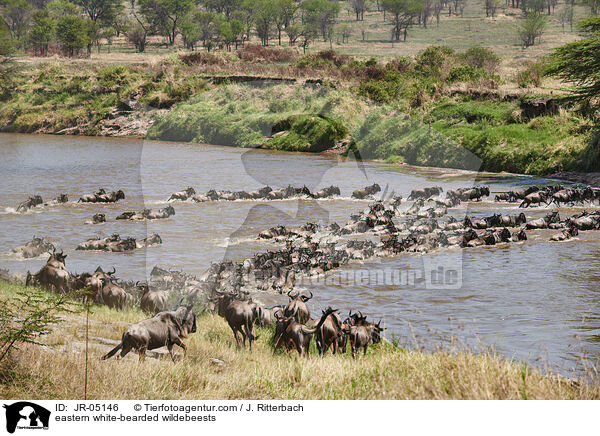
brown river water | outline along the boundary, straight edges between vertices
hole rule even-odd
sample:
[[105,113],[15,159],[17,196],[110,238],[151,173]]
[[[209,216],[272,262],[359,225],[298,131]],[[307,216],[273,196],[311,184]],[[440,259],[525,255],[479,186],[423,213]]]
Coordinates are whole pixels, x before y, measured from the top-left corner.
[[[240,261],[255,253],[279,246],[254,239],[260,231],[279,224],[291,226],[312,222],[337,222],[344,225],[351,213],[362,211],[370,202],[350,199],[352,190],[377,182],[383,189],[377,198],[387,198],[393,192],[406,198],[413,188],[438,185],[446,190],[476,183],[489,185],[492,193],[532,184],[550,184],[558,181],[505,174],[485,174],[367,162],[360,166],[355,161],[331,156],[284,153],[205,145],[124,139],[0,134],[0,267],[17,274],[40,269],[47,256],[23,261],[9,251],[35,236],[44,236],[67,253],[67,269],[75,273],[116,266],[118,278],[129,280],[146,280],[154,264],[200,275],[213,263],[226,257]],[[490,347],[505,357],[528,361],[541,368],[558,371],[566,375],[582,374],[586,365],[594,365],[600,350],[600,271],[600,232],[583,232],[574,240],[557,244],[547,240],[556,230],[528,231],[528,241],[482,248],[441,250],[427,254],[409,254],[352,263],[300,286],[315,293],[308,305],[314,313],[331,304],[344,314],[355,309],[384,322],[388,339],[395,337],[403,345],[428,349],[458,345],[476,351]],[[199,193],[213,189],[246,190],[258,188],[267,184],[274,187],[307,185],[311,190],[335,184],[341,188],[341,198],[325,200],[242,201],[203,203],[173,202],[177,214],[169,219],[146,222],[114,221],[122,211],[164,207],[169,194],[192,186]],[[122,254],[74,250],[77,244],[94,236],[104,237],[114,233],[139,238],[158,232],[164,243],[160,246]],[[474,216],[520,212],[516,204],[501,204],[488,200],[463,204],[450,212],[459,219],[467,213]],[[67,205],[44,207],[20,215],[14,212],[15,207],[30,195],[39,194],[47,201],[61,193],[69,195]],[[81,194],[95,192],[100,188],[124,190],[127,199],[111,205],[75,203]],[[263,292],[257,297],[267,304],[283,303],[285,296]],[[108,222],[98,226],[84,223],[97,212],[105,213]],[[528,219],[545,215],[551,207],[525,209]],[[583,207],[560,208],[561,217],[581,211]]]

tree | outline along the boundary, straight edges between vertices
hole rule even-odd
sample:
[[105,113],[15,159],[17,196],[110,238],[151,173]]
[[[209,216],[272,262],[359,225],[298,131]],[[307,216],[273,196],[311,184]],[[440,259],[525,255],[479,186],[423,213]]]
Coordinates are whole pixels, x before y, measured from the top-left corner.
[[591,13],[592,15],[596,16],[600,14],[600,0],[584,0],[584,4],[585,4],[590,7]]
[[403,35],[404,42],[406,40],[408,28],[413,24],[414,20],[421,12],[423,8],[423,3],[419,0],[381,0],[381,5],[384,10],[385,11],[392,15],[392,39],[399,41],[400,39],[400,35]]
[[15,76],[14,71],[14,62],[12,58],[12,55],[14,51],[14,42],[11,38],[9,29],[0,15],[0,101],[5,101],[11,96],[14,89],[13,85]]
[[127,34],[128,39],[135,47],[137,52],[140,53],[144,52],[147,42],[148,29],[144,27],[141,24],[137,23],[129,27]]
[[293,0],[274,0],[274,12],[275,14],[274,21],[278,34],[278,42],[281,46],[281,39],[282,31],[288,26],[289,26],[298,8],[298,7]]
[[54,21],[47,10],[38,10],[33,15],[31,28],[28,35],[28,40],[29,46],[33,48],[41,56],[46,56],[48,53],[48,47],[54,33]]
[[366,0],[351,0],[352,10],[353,8],[355,15],[356,13],[356,21],[363,21],[364,19],[364,13],[366,9]]
[[121,0],[75,0],[75,1],[89,17],[94,23],[100,21],[104,23],[111,24],[115,19],[117,14],[124,8],[121,3]]
[[46,8],[53,19],[57,20],[63,16],[72,15],[77,15],[77,6],[67,0],[55,0],[48,3]]
[[51,333],[51,327],[59,323],[61,319],[58,315],[74,312],[78,309],[66,294],[55,295],[29,289],[27,292],[20,292],[13,298],[0,300],[0,344],[0,362],[10,355],[10,353],[20,345],[25,343],[38,344],[39,337]]
[[291,46],[295,45],[295,44],[298,39],[302,35],[303,29],[302,25],[297,23],[290,23],[285,29],[286,34],[288,35],[289,43]]
[[574,10],[572,5],[568,3],[566,3],[562,10],[560,12],[558,16],[559,22],[560,22],[562,27],[562,28],[563,33],[565,29],[565,24],[569,24],[570,26],[571,31],[573,30]]
[[24,36],[26,31],[32,8],[26,0],[3,0],[0,4],[2,6],[0,9],[1,14],[10,31],[11,35],[13,39],[18,39]]
[[154,24],[155,29],[167,37],[169,45],[174,45],[177,34],[179,23],[188,13],[192,8],[194,4],[194,0],[138,0],[140,14],[145,17],[146,21]]
[[302,26],[302,31],[301,36],[300,45],[303,49],[303,53],[306,53],[306,50],[312,41],[317,38],[318,31],[314,24],[309,23]]
[[535,11],[527,13],[525,20],[519,27],[519,35],[525,48],[534,45],[536,40],[540,38],[544,31],[547,23],[547,18],[539,12]]
[[305,24],[309,24],[314,28],[318,29],[324,41],[326,42],[330,33],[329,31],[335,23],[335,19],[340,11],[340,5],[336,3],[333,3],[328,0],[304,0],[301,5],[303,12],[303,19]]
[[252,0],[251,12],[254,22],[256,31],[261,41],[263,46],[267,46],[269,44],[269,40],[274,27],[276,12],[275,3],[271,0]]
[[196,16],[202,12],[196,11],[191,11],[182,19],[179,25],[179,31],[182,36],[184,47],[189,50],[194,50],[195,46],[202,38],[202,30],[199,23],[200,20]]
[[497,10],[500,5],[500,0],[485,0],[485,7],[486,17],[495,17]]
[[600,109],[600,18],[594,17],[577,23],[578,30],[585,38],[559,47],[550,56],[551,61],[547,73],[563,80],[574,83],[573,96],[575,100],[583,102],[592,109]]
[[81,49],[85,47],[90,43],[89,28],[86,20],[78,16],[71,16],[70,15],[61,17],[57,22],[56,27],[56,38],[62,50],[70,57],[74,56]]

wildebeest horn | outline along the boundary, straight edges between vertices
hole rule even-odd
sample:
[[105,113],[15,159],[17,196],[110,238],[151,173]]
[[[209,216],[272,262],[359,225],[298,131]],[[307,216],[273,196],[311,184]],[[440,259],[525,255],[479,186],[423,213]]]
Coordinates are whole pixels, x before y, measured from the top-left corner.
[[305,298],[309,299],[308,300],[312,298],[313,296],[313,294],[310,290],[309,292],[310,296]]
[[112,272],[108,272],[105,274],[110,275],[111,275],[115,274],[116,270],[116,269],[113,265],[113,270]]
[[298,295],[298,291],[296,291],[292,289],[293,290],[288,291],[287,295],[291,298],[295,298],[291,295],[292,292],[296,292],[295,295],[296,296]]

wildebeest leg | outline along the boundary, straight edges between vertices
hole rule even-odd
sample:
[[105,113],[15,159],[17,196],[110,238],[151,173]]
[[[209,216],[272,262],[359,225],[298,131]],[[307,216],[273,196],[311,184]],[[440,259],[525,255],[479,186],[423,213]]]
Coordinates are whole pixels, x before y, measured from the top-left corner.
[[365,346],[363,349],[363,355],[366,355],[368,346]]
[[146,357],[146,353],[147,347],[142,347],[138,350],[139,356],[139,362],[140,362],[144,361]]

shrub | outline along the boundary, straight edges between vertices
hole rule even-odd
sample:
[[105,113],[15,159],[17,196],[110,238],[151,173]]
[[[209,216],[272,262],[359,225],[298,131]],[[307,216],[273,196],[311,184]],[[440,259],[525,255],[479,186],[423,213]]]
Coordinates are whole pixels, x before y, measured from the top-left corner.
[[517,82],[520,87],[524,88],[528,87],[532,85],[538,87],[540,86],[544,75],[545,70],[544,63],[532,61],[527,64],[526,68],[522,70],[517,73]]
[[448,74],[447,81],[451,83],[454,82],[471,82],[476,81],[487,76],[486,71],[482,68],[470,65],[459,65],[452,68]]
[[430,77],[443,80],[455,61],[456,54],[454,50],[446,46],[430,46],[421,52],[416,58],[415,71],[419,74],[426,77]]
[[467,65],[485,70],[489,74],[494,73],[499,65],[500,59],[491,49],[479,46],[470,48],[462,55],[462,59]]
[[227,63],[227,61],[224,57],[216,55],[211,53],[205,52],[193,52],[179,55],[179,57],[183,63],[189,66],[198,65],[223,65]]
[[297,55],[294,51],[286,49],[280,49],[268,48],[261,45],[255,45],[249,44],[237,51],[237,54],[240,59],[251,62],[289,62],[296,59]]
[[[343,54],[338,53],[333,50],[324,50],[326,51],[321,51],[316,54],[317,57],[321,59],[330,61],[338,68],[349,63],[352,59],[350,56]],[[369,66],[368,61],[365,65]]]

